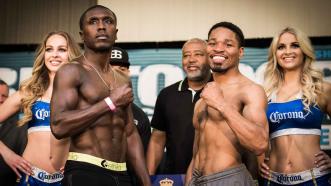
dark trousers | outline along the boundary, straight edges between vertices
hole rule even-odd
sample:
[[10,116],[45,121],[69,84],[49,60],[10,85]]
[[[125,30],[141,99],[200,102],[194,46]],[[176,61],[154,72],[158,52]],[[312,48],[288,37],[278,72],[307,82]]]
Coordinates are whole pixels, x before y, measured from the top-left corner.
[[64,173],[64,177],[62,181],[62,186],[90,186],[94,185],[103,186],[132,186],[131,180],[126,171],[122,172],[113,171],[91,164],[83,162],[74,161],[68,160],[66,163]]

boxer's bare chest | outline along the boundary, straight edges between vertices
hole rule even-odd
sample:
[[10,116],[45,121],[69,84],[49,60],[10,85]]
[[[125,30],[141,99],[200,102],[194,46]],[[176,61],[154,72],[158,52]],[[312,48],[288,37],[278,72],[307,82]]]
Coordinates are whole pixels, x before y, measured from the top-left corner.
[[[242,95],[242,90],[240,90],[239,86],[235,86],[231,87],[228,87],[222,88],[224,99],[225,100],[220,100],[220,105],[224,105],[224,108],[226,109],[230,109],[240,112],[238,113],[242,113],[243,108],[245,103]],[[220,112],[213,108],[206,105],[205,109],[208,114],[210,120],[217,121],[219,122],[224,121],[224,117]]]
[[82,83],[79,87],[79,92],[81,99],[85,101],[90,104],[93,104],[111,95],[112,90],[117,87],[121,86],[125,83],[127,83],[121,74],[116,73],[118,72],[112,71],[108,73],[111,73],[107,76],[102,76],[100,77],[101,74],[97,74],[96,72],[92,71],[86,71],[84,75],[84,81],[82,81]]

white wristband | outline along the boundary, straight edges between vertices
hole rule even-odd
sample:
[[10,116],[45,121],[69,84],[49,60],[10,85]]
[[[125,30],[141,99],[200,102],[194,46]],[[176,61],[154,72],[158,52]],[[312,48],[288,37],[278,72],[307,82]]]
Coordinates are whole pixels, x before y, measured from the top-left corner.
[[110,109],[111,111],[115,111],[116,107],[110,98],[111,97],[108,97],[104,99],[104,100]]

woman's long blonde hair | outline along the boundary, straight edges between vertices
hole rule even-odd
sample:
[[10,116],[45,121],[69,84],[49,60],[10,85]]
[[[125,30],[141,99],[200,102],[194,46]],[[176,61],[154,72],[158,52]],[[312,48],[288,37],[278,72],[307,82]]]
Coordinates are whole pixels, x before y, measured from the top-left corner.
[[279,87],[284,80],[284,74],[283,70],[280,66],[277,61],[276,53],[279,40],[280,36],[285,33],[289,33],[294,35],[297,39],[300,47],[304,55],[304,60],[301,77],[300,79],[302,87],[303,101],[305,111],[310,111],[309,107],[316,104],[321,103],[322,98],[323,94],[323,76],[321,72],[312,66],[315,61],[315,56],[313,48],[308,37],[300,30],[295,28],[287,27],[281,31],[278,35],[274,37],[271,44],[269,48],[268,57],[268,61],[264,76],[264,87],[269,98],[273,92],[277,91]]
[[23,99],[21,100],[22,104],[22,109],[25,115],[18,121],[18,125],[21,126],[29,122],[32,118],[32,113],[31,108],[35,101],[39,98],[43,96],[50,84],[50,79],[48,74],[49,72],[45,64],[45,60],[44,56],[45,56],[46,43],[49,38],[54,35],[58,35],[62,36],[66,39],[68,47],[68,51],[69,61],[71,61],[80,55],[80,49],[78,45],[74,40],[68,33],[61,31],[54,31],[56,32],[51,32],[46,35],[39,46],[36,51],[35,59],[32,71],[32,76],[26,80],[21,83],[19,90],[23,95]]

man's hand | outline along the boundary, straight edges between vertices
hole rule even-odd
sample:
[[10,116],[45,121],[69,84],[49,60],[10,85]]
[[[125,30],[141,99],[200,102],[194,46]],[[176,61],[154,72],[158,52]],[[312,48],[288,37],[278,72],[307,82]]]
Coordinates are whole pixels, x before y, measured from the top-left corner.
[[202,92],[200,96],[206,103],[209,106],[217,110],[218,110],[218,107],[222,106],[225,102],[225,101],[224,97],[223,92],[219,86],[216,82],[211,82],[207,83]]
[[125,85],[118,87],[115,88],[111,91],[110,96],[110,97],[112,101],[116,107],[120,107],[125,106],[129,104],[133,101],[133,97],[132,88],[130,84],[125,84]]

